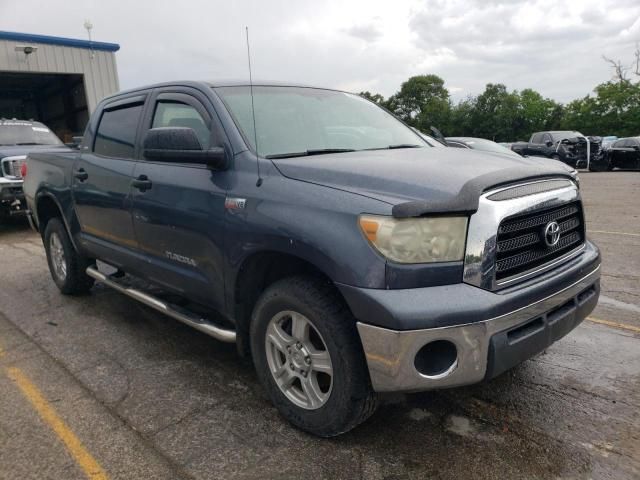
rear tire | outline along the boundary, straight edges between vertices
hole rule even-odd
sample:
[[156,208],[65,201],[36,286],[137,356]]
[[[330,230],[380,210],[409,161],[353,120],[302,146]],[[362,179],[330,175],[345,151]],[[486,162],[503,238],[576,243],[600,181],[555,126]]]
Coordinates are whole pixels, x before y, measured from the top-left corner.
[[372,388],[354,317],[332,286],[325,281],[305,276],[285,278],[273,284],[260,297],[254,309],[250,328],[252,357],[259,378],[274,405],[287,420],[300,429],[322,437],[331,437],[348,431],[367,419],[376,410],[377,398]]
[[52,218],[47,223],[43,238],[49,268],[52,278],[62,293],[68,295],[88,293],[94,283],[94,279],[90,277],[86,274],[86,269],[91,263],[76,251],[71,242],[66,229],[62,222],[59,218]]

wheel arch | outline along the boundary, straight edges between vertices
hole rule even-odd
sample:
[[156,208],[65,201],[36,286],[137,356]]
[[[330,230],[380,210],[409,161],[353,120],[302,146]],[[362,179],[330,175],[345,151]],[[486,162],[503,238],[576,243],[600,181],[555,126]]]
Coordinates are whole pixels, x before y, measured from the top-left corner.
[[38,230],[44,239],[44,233],[48,222],[53,218],[60,218],[64,226],[73,247],[77,251],[79,251],[69,225],[58,200],[54,195],[46,191],[41,191],[36,195],[35,208],[35,215],[38,226]]
[[[252,253],[243,260],[237,274],[230,285],[231,292],[228,298],[231,312],[235,319],[237,334],[237,343],[239,352],[244,356],[249,356],[249,327],[253,310],[256,303],[261,294],[272,284],[284,278],[296,275],[306,275],[318,278],[334,286],[334,282],[325,271],[312,262],[299,256],[274,250],[265,250]],[[338,289],[334,287],[338,294],[346,304],[346,301]]]

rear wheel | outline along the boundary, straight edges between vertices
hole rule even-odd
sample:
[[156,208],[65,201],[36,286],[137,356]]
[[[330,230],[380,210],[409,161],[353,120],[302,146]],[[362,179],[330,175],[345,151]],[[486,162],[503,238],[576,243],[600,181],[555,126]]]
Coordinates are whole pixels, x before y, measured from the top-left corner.
[[252,357],[260,380],[274,404],[284,417],[297,427],[319,436],[328,437],[346,432],[365,420],[375,411],[376,397],[371,387],[365,360],[353,317],[343,301],[328,283],[308,277],[293,277],[277,282],[267,289],[258,301],[252,317],[251,332]]
[[94,279],[88,276],[85,271],[90,262],[75,250],[70,240],[65,227],[59,218],[54,218],[47,222],[43,239],[50,272],[55,283],[63,294],[79,294],[88,292],[94,284]]

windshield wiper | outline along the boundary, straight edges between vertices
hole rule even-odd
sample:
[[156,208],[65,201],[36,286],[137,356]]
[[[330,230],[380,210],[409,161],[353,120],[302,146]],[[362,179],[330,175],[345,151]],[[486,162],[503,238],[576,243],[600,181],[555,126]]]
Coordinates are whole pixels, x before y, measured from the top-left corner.
[[354,149],[342,148],[328,148],[326,149],[312,149],[301,152],[297,152],[265,155],[265,158],[272,159],[290,158],[306,156],[319,155],[327,154],[338,153],[354,152]]
[[389,145],[385,147],[371,148],[365,150],[376,150],[395,149],[414,148],[418,148],[422,147],[422,145],[414,144],[392,144],[394,145]]
[[40,145],[40,143],[34,142],[20,142],[15,144],[15,145],[20,146],[39,145]]

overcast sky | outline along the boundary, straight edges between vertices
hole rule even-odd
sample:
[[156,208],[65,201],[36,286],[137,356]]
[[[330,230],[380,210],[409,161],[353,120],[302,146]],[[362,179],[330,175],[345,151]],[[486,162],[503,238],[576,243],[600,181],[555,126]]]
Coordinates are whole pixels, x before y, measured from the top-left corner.
[[368,90],[390,96],[407,77],[418,74],[433,73],[442,76],[455,100],[481,92],[489,81],[504,83],[510,89],[534,88],[544,95],[565,102],[587,95],[595,85],[611,78],[611,70],[602,59],[603,54],[632,63],[635,43],[640,41],[640,0],[440,0],[418,1],[284,0],[232,1],[202,0],[107,0],[0,0],[0,30],[85,38],[84,19],[92,20],[94,40],[119,43],[122,49],[116,54],[122,89],[164,80],[247,78],[244,25],[250,29],[254,79],[284,80],[356,91]]

